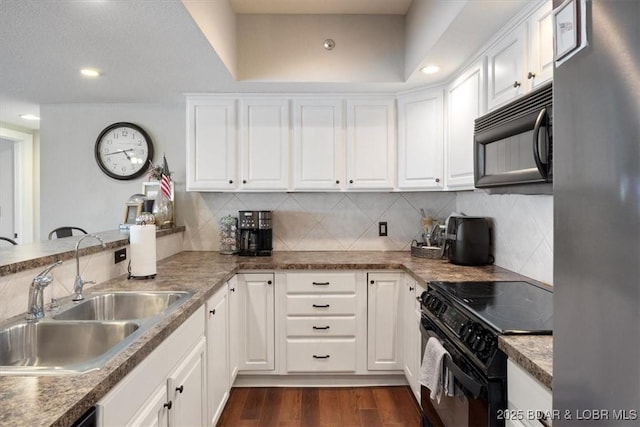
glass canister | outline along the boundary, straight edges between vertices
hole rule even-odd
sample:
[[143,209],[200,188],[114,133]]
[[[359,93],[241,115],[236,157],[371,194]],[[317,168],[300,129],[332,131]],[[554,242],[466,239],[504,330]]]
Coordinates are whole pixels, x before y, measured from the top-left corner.
[[235,254],[239,252],[239,240],[238,219],[229,215],[220,219],[220,254]]

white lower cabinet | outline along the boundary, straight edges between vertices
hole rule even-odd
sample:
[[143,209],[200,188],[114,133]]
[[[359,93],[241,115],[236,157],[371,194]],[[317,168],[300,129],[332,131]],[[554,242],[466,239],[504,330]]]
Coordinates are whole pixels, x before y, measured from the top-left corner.
[[357,276],[355,272],[340,273],[316,271],[305,273],[287,273],[286,278],[286,291],[283,297],[286,308],[286,331],[284,335],[285,345],[286,373],[355,373],[358,369],[358,344],[363,343],[362,322],[364,308],[362,298],[357,286]]
[[416,298],[420,295],[423,289],[419,287],[415,279],[407,276],[403,288],[403,306],[402,310],[403,314],[403,350],[404,370],[405,376],[418,402],[420,402],[420,391],[419,374],[421,363],[421,347],[420,320],[421,319],[420,306]]
[[238,365],[240,371],[273,371],[275,367],[275,347],[274,296],[275,281],[273,273],[251,273],[237,275],[238,319],[239,332]]
[[188,426],[205,425],[201,423],[206,422],[206,416],[207,400],[204,398],[207,392],[205,383],[206,373],[206,358],[205,347],[206,341],[203,336],[190,353],[169,377],[167,382],[169,401],[171,405],[169,412],[169,426]]
[[[96,404],[98,426],[153,426],[186,425],[189,421],[196,425],[205,425],[206,393],[201,381],[205,378],[204,361],[205,348],[204,327],[204,306],[188,319],[107,394]],[[177,397],[175,389],[181,387],[182,393]],[[171,414],[177,407],[177,414]]]
[[508,409],[507,414],[514,414],[513,419],[507,419],[506,426],[523,427],[521,426],[532,427],[548,426],[552,425],[552,419],[545,419],[546,415],[552,414],[552,392],[539,381],[510,359],[507,359],[507,373]]
[[237,277],[235,275],[227,282],[228,286],[228,328],[229,337],[228,341],[229,351],[229,385],[233,384],[237,376],[239,368],[238,352],[239,346],[239,317],[239,301]]
[[401,316],[401,295],[403,288],[403,273],[374,272],[376,273],[369,273],[367,278],[368,284],[368,338],[367,365],[369,370],[403,370],[402,347],[402,330],[403,324]]
[[229,365],[228,306],[228,286],[223,286],[215,292],[213,296],[206,302],[207,318],[206,326],[207,346],[207,358],[208,424],[214,426],[221,413],[228,398],[230,387]]

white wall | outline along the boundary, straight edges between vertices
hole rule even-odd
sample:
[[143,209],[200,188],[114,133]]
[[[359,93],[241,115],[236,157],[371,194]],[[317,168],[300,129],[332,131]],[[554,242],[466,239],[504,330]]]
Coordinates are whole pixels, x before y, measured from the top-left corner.
[[457,199],[457,211],[473,216],[487,216],[492,218],[494,223],[494,253],[497,265],[549,284],[553,284],[553,195],[490,195],[483,192],[459,192]]
[[[104,128],[116,122],[131,122],[139,125],[147,131],[153,141],[155,150],[154,164],[160,163],[164,152],[176,183],[177,193],[184,194],[185,170],[185,106],[179,103],[170,105],[148,104],[88,104],[42,105],[41,111],[40,154],[41,193],[40,206],[42,238],[46,238],[48,232],[57,227],[66,225],[79,226],[90,232],[95,232],[116,229],[123,220],[126,200],[133,194],[141,192],[142,182],[147,180],[146,176],[129,181],[119,181],[106,176],[99,168],[95,159],[94,150],[96,138]],[[176,216],[180,216],[180,199]]]

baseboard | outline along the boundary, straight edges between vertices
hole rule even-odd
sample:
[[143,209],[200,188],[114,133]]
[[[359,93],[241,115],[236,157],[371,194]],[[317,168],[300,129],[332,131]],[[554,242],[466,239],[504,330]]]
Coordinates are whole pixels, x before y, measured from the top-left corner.
[[245,375],[239,374],[234,382],[233,387],[353,387],[376,386],[400,386],[409,385],[403,373],[387,375],[319,375],[315,374],[311,375],[254,375],[256,374]]

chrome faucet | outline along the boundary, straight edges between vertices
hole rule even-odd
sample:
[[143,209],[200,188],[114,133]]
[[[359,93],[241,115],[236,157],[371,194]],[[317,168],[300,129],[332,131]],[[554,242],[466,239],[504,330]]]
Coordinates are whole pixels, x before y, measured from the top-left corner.
[[75,296],[73,297],[73,301],[80,301],[84,299],[84,297],[82,294],[84,284],[91,284],[96,282],[92,281],[85,281],[81,278],[80,273],[79,248],[80,244],[83,240],[87,238],[92,237],[100,241],[103,248],[107,248],[105,242],[99,237],[93,234],[89,234],[80,238],[76,244],[75,251],[76,267],[77,265],[77,272],[74,284],[74,290]]
[[62,261],[57,261],[38,274],[33,280],[30,286],[28,306],[26,318],[28,320],[38,320],[44,317],[43,291],[47,286],[53,282],[53,277],[48,273],[54,268],[62,263]]

